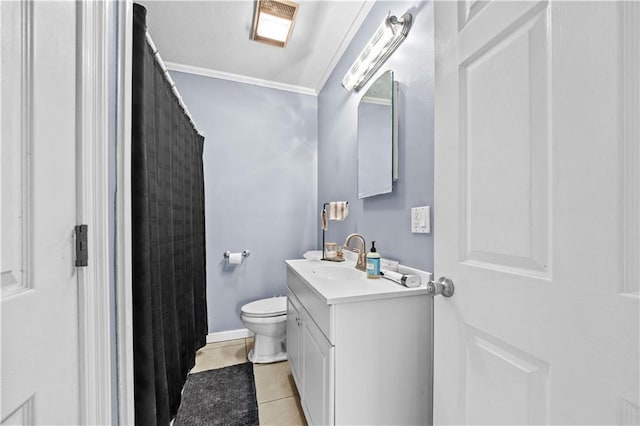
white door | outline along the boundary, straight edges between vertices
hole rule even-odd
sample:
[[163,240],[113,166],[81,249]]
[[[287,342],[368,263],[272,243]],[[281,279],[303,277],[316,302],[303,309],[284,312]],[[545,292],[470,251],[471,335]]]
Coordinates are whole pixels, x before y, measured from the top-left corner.
[[556,2],[444,1],[435,4],[436,77],[435,214],[435,273],[452,279],[456,288],[452,298],[435,297],[434,424],[639,424],[639,379],[640,175],[639,121],[640,117],[640,5],[635,2]]
[[2,178],[1,233],[2,247],[1,266],[2,291],[1,314],[1,424],[77,424],[79,416],[78,395],[78,297],[76,269],[74,265],[74,229],[76,213],[76,33],[75,2],[26,2],[1,1],[0,5],[1,25],[1,152]]

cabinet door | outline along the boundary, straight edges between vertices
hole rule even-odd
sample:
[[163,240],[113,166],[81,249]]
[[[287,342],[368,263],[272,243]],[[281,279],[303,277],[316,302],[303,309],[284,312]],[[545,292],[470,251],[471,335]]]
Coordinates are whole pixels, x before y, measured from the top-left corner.
[[291,371],[298,389],[299,394],[302,395],[303,391],[302,387],[303,383],[300,376],[302,372],[301,365],[301,356],[302,350],[301,346],[302,342],[300,335],[301,335],[300,318],[300,305],[292,294],[289,293],[287,308],[287,355]]
[[333,348],[317,326],[310,318],[305,316],[302,325],[303,370],[304,392],[304,398],[302,402],[305,406],[311,425],[323,425],[334,424],[333,407]]

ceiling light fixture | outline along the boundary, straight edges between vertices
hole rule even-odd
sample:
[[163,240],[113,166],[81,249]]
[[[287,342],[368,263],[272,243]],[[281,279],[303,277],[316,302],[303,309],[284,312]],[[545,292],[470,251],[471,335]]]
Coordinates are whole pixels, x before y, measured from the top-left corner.
[[387,16],[384,21],[378,28],[342,80],[342,85],[345,89],[359,91],[405,39],[411,26],[412,20],[411,14],[405,13],[400,19],[395,16]]
[[257,0],[253,29],[251,39],[257,41],[281,47],[286,47],[291,34],[298,9],[298,3],[286,0]]

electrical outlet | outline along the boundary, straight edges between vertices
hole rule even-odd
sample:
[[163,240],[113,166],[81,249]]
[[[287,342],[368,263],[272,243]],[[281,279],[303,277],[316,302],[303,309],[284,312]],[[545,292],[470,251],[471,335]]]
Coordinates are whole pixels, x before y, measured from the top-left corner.
[[430,206],[423,206],[421,207],[415,207],[411,209],[411,233],[430,233]]

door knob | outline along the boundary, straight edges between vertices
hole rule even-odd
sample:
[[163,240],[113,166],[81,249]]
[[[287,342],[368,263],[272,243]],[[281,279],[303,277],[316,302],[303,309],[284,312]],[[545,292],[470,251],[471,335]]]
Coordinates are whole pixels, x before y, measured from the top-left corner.
[[432,280],[428,282],[427,286],[427,290],[430,295],[435,296],[441,294],[446,297],[451,297],[454,293],[454,286],[453,281],[445,277],[440,277],[437,282]]

